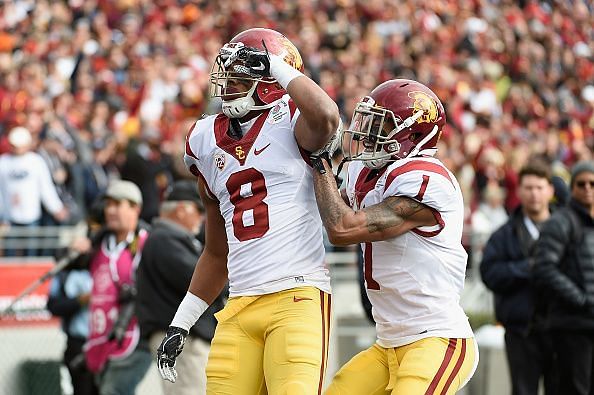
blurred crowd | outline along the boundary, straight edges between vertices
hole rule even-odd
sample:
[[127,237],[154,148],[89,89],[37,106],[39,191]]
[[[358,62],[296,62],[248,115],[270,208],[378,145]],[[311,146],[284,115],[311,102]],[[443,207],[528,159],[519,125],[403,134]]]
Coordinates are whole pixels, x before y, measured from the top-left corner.
[[47,163],[58,192],[70,212],[84,216],[111,178],[125,178],[138,184],[144,197],[142,219],[149,220],[156,215],[162,194],[173,180],[189,176],[182,167],[183,139],[197,117],[214,109],[208,99],[209,70],[220,47],[237,33],[250,27],[268,27],[282,32],[301,50],[307,73],[323,87],[338,104],[344,121],[349,120],[355,103],[381,81],[399,76],[419,80],[436,92],[447,109],[448,121],[437,155],[457,175],[464,190],[468,219],[484,197],[499,196],[507,213],[516,206],[517,171],[534,155],[546,158],[556,174],[566,178],[568,167],[580,160],[591,159],[594,139],[594,4],[587,0],[514,1],[510,0],[439,1],[417,0],[318,0],[280,1],[227,0],[209,1],[159,0],[14,0],[0,2],[0,154],[9,151],[8,132],[17,125],[27,128],[33,136],[32,150],[39,152]]

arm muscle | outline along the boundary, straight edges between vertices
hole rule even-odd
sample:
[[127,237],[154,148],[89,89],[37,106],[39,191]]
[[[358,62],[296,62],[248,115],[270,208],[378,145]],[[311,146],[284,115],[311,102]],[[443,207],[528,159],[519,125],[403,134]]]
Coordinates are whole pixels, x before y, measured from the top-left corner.
[[416,227],[435,225],[437,222],[430,208],[408,197],[402,196],[390,196],[378,204],[356,211],[347,206],[337,189],[331,170],[327,167],[326,175],[314,171],[314,183],[318,208],[330,240],[334,244],[343,245],[384,240],[398,236]]
[[295,126],[295,136],[299,146],[308,151],[314,151],[322,147],[330,138],[337,128],[339,123],[339,114],[337,105],[326,93],[326,92],[313,81],[307,77],[301,76],[290,82],[287,88],[287,91],[299,110],[300,114]]
[[210,304],[220,293],[227,281],[227,256],[228,252],[227,239],[225,229],[225,222],[219,210],[218,202],[208,197],[202,181],[199,181],[199,187],[200,195],[205,207],[206,215],[206,237],[205,246],[194,271],[188,291]]
[[424,205],[408,197],[392,196],[379,203],[365,208],[356,212],[352,211],[344,213],[338,218],[333,233],[338,244],[351,244],[357,242],[369,242],[389,239],[400,235],[419,226],[433,225],[437,223],[431,210]]

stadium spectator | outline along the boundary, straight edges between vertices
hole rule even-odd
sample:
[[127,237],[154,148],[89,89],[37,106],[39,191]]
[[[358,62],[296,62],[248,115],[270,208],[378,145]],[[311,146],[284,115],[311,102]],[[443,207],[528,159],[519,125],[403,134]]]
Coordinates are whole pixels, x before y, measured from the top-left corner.
[[131,181],[138,185],[143,195],[143,205],[141,213],[141,217],[145,222],[150,223],[154,217],[158,215],[159,211],[159,204],[165,191],[170,185],[172,181],[172,165],[170,156],[162,151],[160,147],[162,139],[158,130],[150,126],[145,126],[142,132],[140,140],[132,139],[126,151],[126,159],[121,169],[120,174],[122,179]]
[[534,261],[533,274],[536,284],[547,297],[547,320],[551,331],[553,346],[558,357],[559,388],[563,394],[580,395],[590,394],[594,389],[594,286],[594,161],[582,161],[572,167],[570,187],[571,200],[568,206],[557,210],[543,226],[537,243]]
[[92,151],[93,159],[84,167],[83,172],[85,183],[84,189],[85,193],[84,198],[85,206],[89,211],[96,200],[105,192],[110,180],[116,177],[119,172],[113,169],[113,165],[110,161],[115,150],[115,142],[111,139],[98,139],[92,142]]
[[[204,240],[200,241],[197,237],[203,227],[204,217],[204,208],[198,194],[197,183],[189,180],[175,182],[160,207],[160,216],[153,220],[151,232],[146,242],[137,272],[137,283],[138,293],[136,301],[136,309],[141,332],[141,338],[148,340],[151,350],[157,350],[179,305],[186,293],[197,261],[202,251]],[[184,352],[177,360],[176,369],[179,375],[175,384],[162,380],[162,389],[165,394],[191,395],[206,394],[206,365],[211,342],[217,324],[214,314],[224,306],[222,293],[190,330],[184,346]]]
[[496,183],[490,183],[483,189],[481,201],[471,217],[471,227],[473,242],[473,249],[477,250],[481,250],[492,233],[507,221],[508,216],[504,206],[505,194],[504,189]]
[[549,204],[554,194],[551,171],[547,164],[537,161],[531,161],[520,170],[518,192],[520,204],[506,223],[492,234],[484,249],[480,269],[482,279],[486,286],[494,292],[496,320],[505,327],[505,346],[512,385],[512,395],[537,395],[540,379],[544,377],[545,394],[552,395],[557,394],[557,369],[554,363],[554,354],[551,337],[545,326],[542,309],[542,299],[545,295],[536,296],[530,271],[531,263],[534,259],[534,247],[544,223],[550,216]]
[[[31,150],[33,139],[30,132],[23,127],[16,127],[9,131],[8,140],[11,152],[0,156],[0,192],[4,204],[1,209],[5,213],[1,217],[7,219],[12,227],[19,228],[25,228],[36,227],[40,225],[42,216],[42,206],[58,221],[64,221],[68,216],[68,212],[59,197],[48,168],[41,156]],[[32,245],[25,250],[25,256],[33,256],[37,254],[37,250],[33,246],[34,241],[31,237],[27,243]],[[6,251],[6,255],[14,255],[16,251],[12,249]]]

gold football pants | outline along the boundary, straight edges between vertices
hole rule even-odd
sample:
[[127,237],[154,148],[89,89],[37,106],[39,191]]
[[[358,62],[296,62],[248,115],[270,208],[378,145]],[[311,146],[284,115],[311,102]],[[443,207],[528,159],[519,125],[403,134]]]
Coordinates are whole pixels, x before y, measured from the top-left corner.
[[339,370],[325,394],[330,395],[446,395],[453,394],[465,385],[468,380],[472,377],[478,361],[478,350],[473,338],[448,338],[429,337],[397,348],[383,348],[376,344],[358,354]]
[[224,309],[216,314],[218,324],[213,340],[206,370],[207,376],[207,395],[256,395],[260,394],[281,395],[298,395],[321,394],[323,380],[327,362],[329,336],[330,332],[330,295],[312,287],[302,287],[260,296],[231,297]]

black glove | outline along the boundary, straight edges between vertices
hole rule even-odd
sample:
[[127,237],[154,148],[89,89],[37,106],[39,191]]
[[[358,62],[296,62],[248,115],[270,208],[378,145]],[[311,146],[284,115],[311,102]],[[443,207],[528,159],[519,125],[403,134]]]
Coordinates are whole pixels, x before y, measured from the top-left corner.
[[326,161],[329,165],[331,169],[332,167],[332,163],[330,159],[329,154],[327,151],[315,151],[317,152],[311,154],[310,156],[310,160],[312,165],[319,173],[323,174],[327,173],[324,166],[323,161]]
[[236,73],[240,73],[248,75],[255,78],[260,78],[271,77],[270,70],[270,58],[267,50],[261,50],[257,48],[246,47],[238,43],[231,45],[227,45],[221,49],[219,53],[222,61],[225,68]]
[[158,369],[163,379],[171,382],[175,382],[177,377],[177,373],[175,369],[176,358],[182,351],[188,333],[189,332],[181,328],[170,326],[167,331],[163,340],[157,351],[157,361]]
[[245,50],[245,65],[248,69],[250,75],[255,76],[266,78],[271,77],[270,64],[270,58],[268,52],[260,50],[253,48],[247,47],[243,50]]

